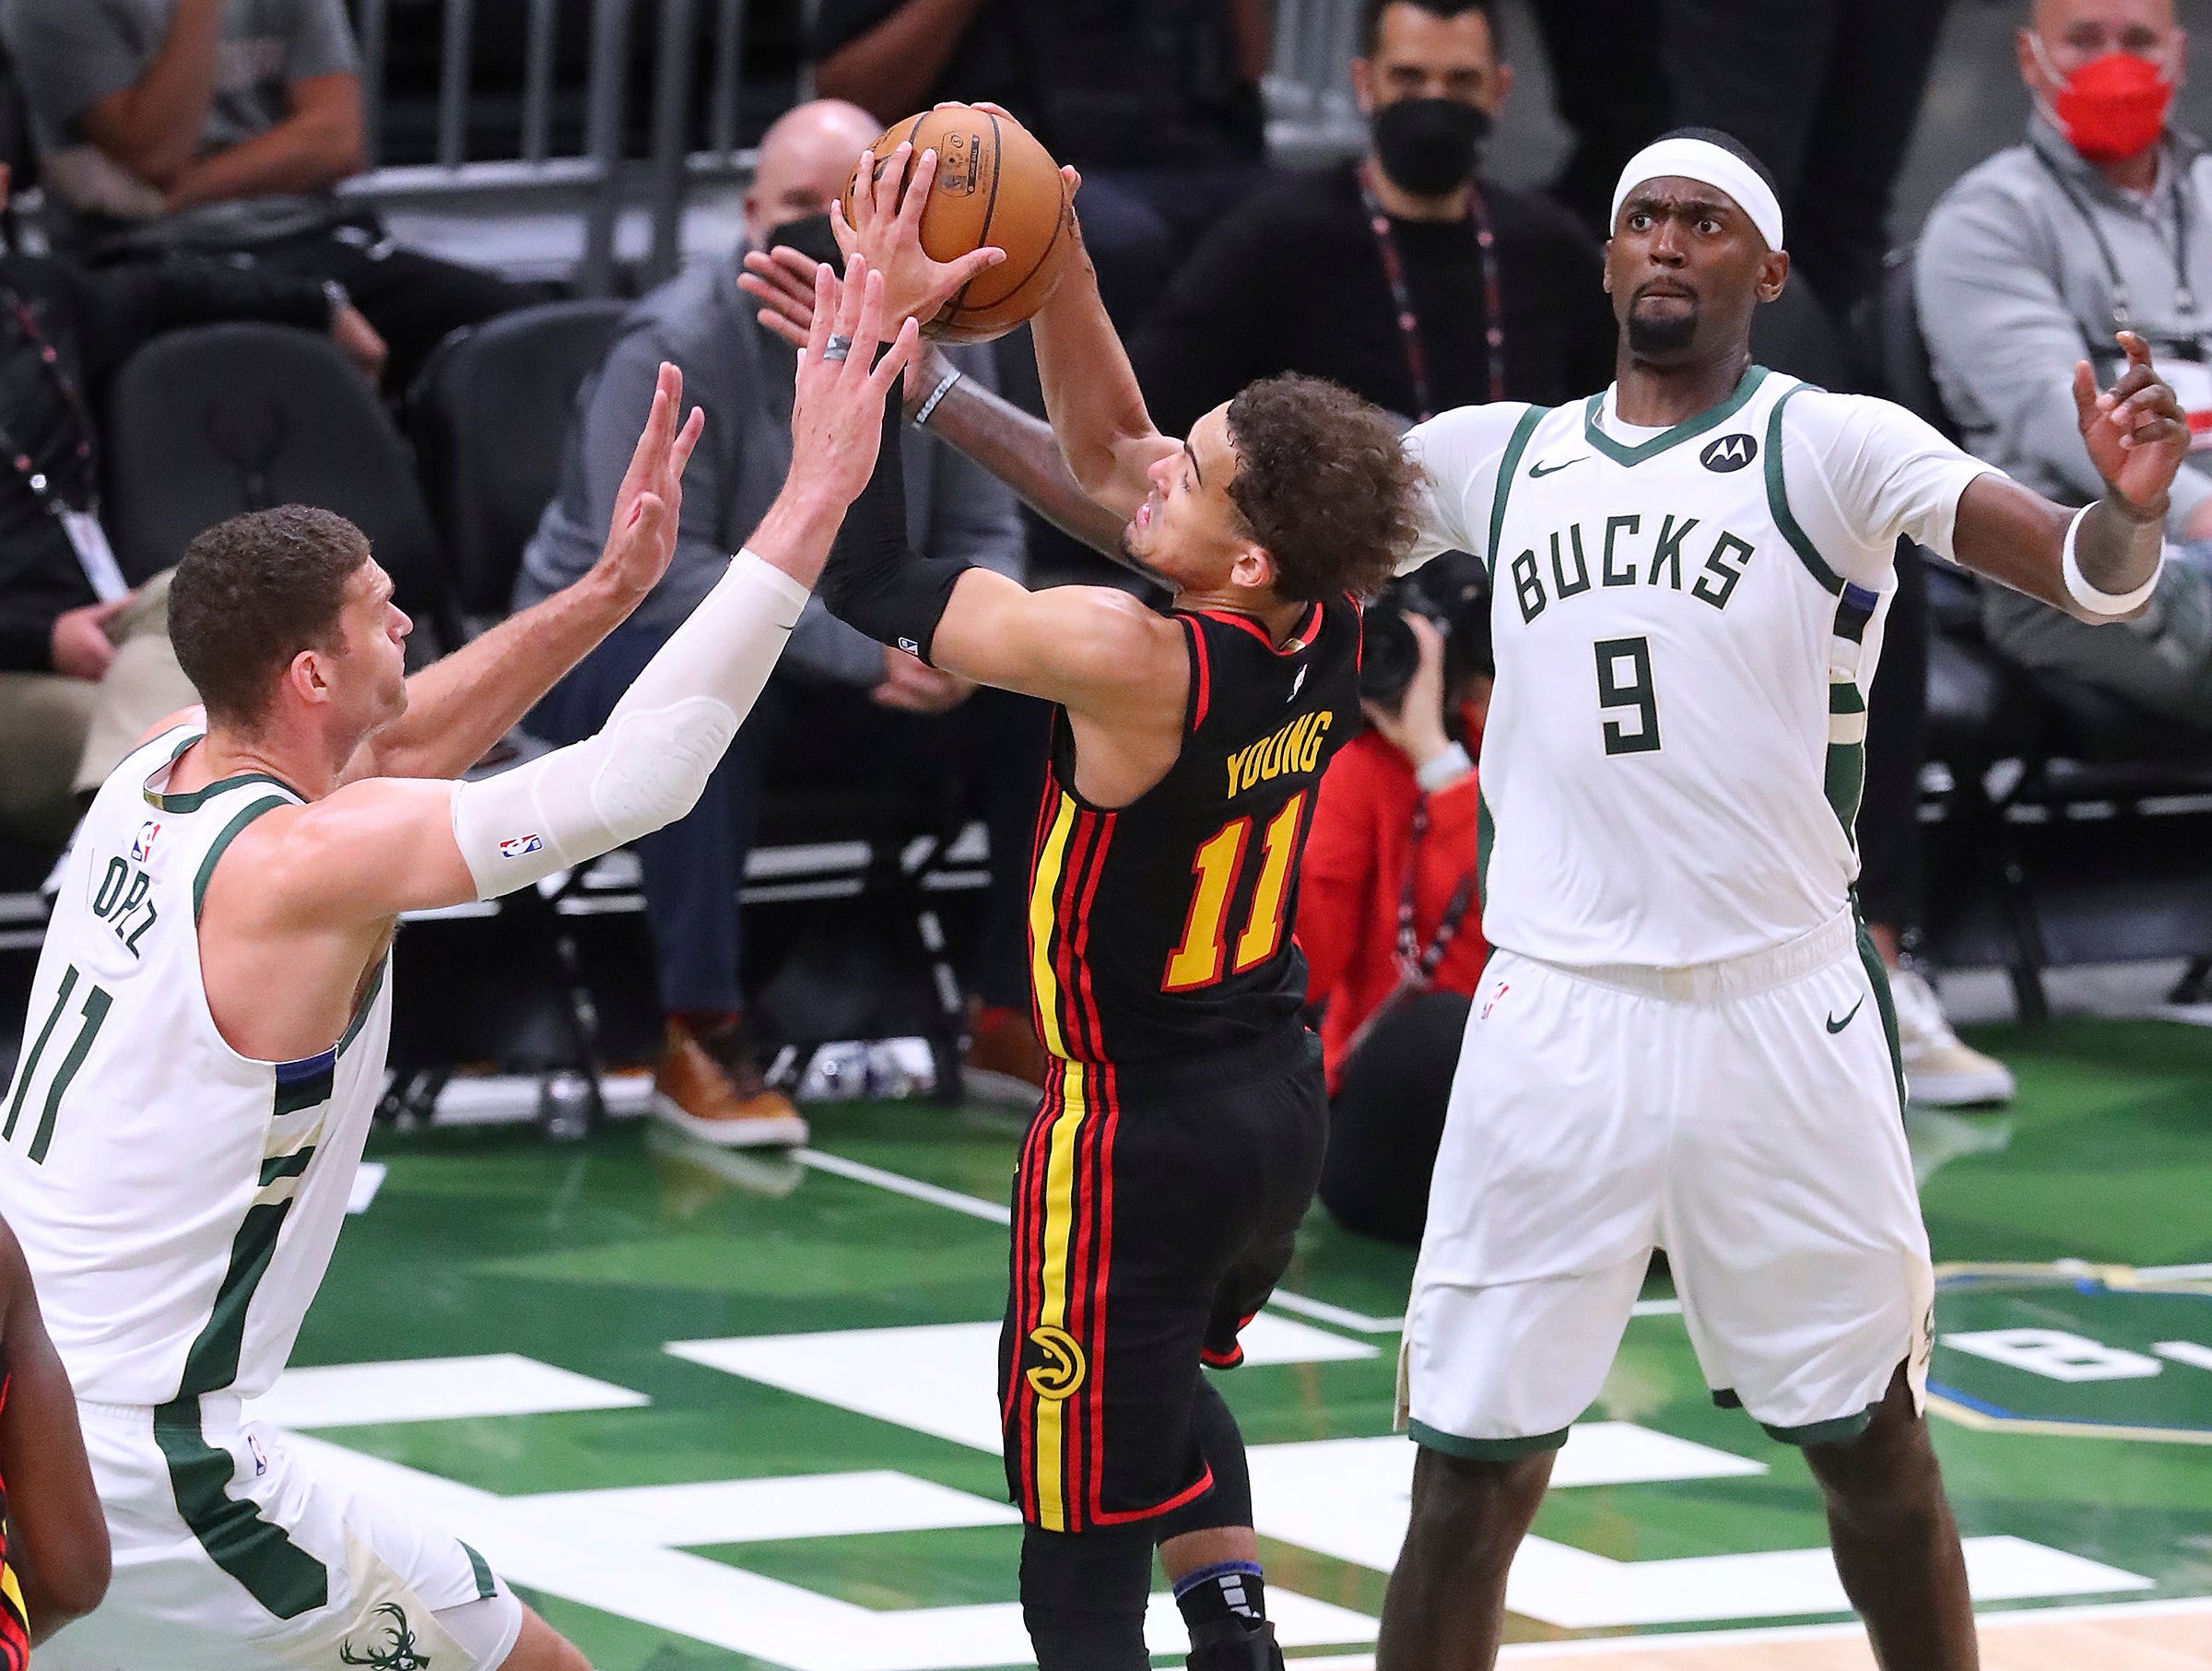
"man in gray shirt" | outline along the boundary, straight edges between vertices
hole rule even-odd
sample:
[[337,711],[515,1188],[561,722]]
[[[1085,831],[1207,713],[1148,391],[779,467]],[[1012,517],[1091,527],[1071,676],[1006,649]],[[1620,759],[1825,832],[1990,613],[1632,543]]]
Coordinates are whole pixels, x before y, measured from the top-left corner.
[[364,167],[359,65],[342,0],[0,0],[0,27],[29,109],[64,243],[94,259],[161,258],[171,253],[244,255],[276,273],[319,278],[342,287],[390,347],[384,386],[399,392],[447,332],[536,298],[493,275],[396,248],[370,211],[342,206],[332,188]]
[[[765,1085],[741,1025],[737,898],[766,773],[829,783],[963,781],[991,830],[993,882],[971,989],[985,1009],[1017,1014],[1023,1037],[1030,1031],[1022,901],[1046,727],[1042,705],[958,679],[836,621],[816,599],[806,606],[769,688],[690,815],[638,843],[665,1020],[656,1108],[675,1124],[711,1141],[741,1146],[804,1141],[806,1127],[789,1103]],[[558,591],[595,560],[614,499],[663,359],[683,370],[685,396],[706,410],[706,429],[688,467],[676,556],[660,586],[540,705],[528,725],[548,741],[568,742],[595,733],[641,665],[697,605],[781,486],[790,464],[788,420],[794,367],[793,349],[760,326],[736,282],[743,251],[691,267],[633,307],[597,379],[580,394],[557,493],[526,552],[514,595],[519,609]],[[841,189],[879,125],[853,105],[822,100],[789,112],[765,135],[745,215],[747,245],[811,241],[803,223],[827,243],[823,205]],[[909,429],[904,441],[909,524],[918,551],[1024,574],[1022,534],[1012,492],[963,456]],[[952,350],[962,375],[991,384],[988,349]]]
[[[2183,397],[2199,449],[2176,477],[2165,525],[2174,542],[2212,541],[2212,161],[2200,140],[2166,122],[2185,47],[2171,0],[2037,0],[2018,39],[2021,72],[2037,102],[2025,144],[2000,153],[1959,179],[1931,214],[1917,255],[1916,293],[1936,379],[1967,447],[2040,492],[2086,502],[2100,490],[2080,451],[2072,387],[2077,361],[2088,358],[2106,383],[2120,364],[2114,332],[2131,328],[2150,341],[2158,371]],[[1983,587],[1985,627],[1994,643],[2024,665],[2091,683],[2168,718],[2212,727],[2212,562],[2204,547],[2168,563],[2147,612],[2120,631],[2098,633],[2037,602],[1995,587]]]

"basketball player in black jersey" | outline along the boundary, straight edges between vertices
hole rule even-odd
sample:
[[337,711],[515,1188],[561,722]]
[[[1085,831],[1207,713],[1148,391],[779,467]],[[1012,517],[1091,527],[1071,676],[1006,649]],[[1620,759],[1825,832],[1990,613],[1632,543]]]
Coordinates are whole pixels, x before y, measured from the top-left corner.
[[[1302,1024],[1304,963],[1292,940],[1299,860],[1321,773],[1358,724],[1359,594],[1382,584],[1410,535],[1415,477],[1384,415],[1333,384],[1280,377],[1255,384],[1174,441],[1155,433],[1086,486],[1125,524],[1126,555],[1176,593],[1164,614],[1113,588],[1065,587],[1034,594],[992,571],[920,560],[908,552],[896,445],[853,512],[818,589],[834,613],[952,673],[1055,703],[1051,760],[1033,854],[1030,921],[1036,1023],[1053,1066],[1018,1162],[1000,1388],[1008,1486],[1027,1522],[1020,1578],[1025,1617],[1043,1671],[1146,1671],[1144,1615],[1157,1546],[1190,1627],[1196,1671],[1257,1671],[1282,1663],[1265,1612],[1242,1443],[1228,1407],[1200,1369],[1239,1362],[1238,1335],[1284,1271],[1322,1164],[1327,1112],[1317,1043]],[[908,281],[899,310],[929,318],[945,298],[895,199],[906,159],[896,155],[858,229]],[[1142,415],[1142,398],[1119,348],[1087,371]],[[1075,314],[1096,286],[1086,258],[1064,284]],[[929,182],[926,159],[912,182],[914,214]]]

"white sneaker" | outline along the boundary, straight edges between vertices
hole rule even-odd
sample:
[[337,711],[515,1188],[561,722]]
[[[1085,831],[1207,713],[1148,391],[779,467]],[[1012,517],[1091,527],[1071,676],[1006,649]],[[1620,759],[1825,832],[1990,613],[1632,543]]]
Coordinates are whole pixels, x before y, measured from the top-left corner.
[[2000,1062],[1962,1043],[1947,1021],[1935,990],[1915,970],[1895,969],[1888,971],[1897,1017],[1901,1056],[1911,1100],[1938,1107],[2008,1102],[2017,1091],[2013,1074]]

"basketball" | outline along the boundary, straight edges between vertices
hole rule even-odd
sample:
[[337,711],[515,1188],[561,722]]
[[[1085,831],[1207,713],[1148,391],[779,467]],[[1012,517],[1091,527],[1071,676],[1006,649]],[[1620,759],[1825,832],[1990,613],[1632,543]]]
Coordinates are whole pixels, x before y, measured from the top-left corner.
[[[1010,118],[962,105],[948,105],[894,124],[873,146],[877,170],[900,142],[911,143],[914,159],[931,147],[938,153],[938,172],[919,229],[923,248],[934,261],[947,262],[988,244],[1005,250],[1006,260],[977,276],[924,328],[924,335],[941,341],[973,344],[1001,336],[1030,318],[1050,296],[1062,276],[1070,249],[1071,206],[1058,165],[1034,136]],[[844,217],[852,223],[857,171],[843,195]]]

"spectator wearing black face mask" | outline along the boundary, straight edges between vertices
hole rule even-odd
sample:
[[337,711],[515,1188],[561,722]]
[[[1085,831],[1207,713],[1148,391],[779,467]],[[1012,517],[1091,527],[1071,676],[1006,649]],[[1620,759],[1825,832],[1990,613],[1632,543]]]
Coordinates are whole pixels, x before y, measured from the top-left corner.
[[1189,423],[1253,379],[1288,371],[1326,377],[1410,419],[1466,404],[1508,399],[1550,405],[1603,387],[1610,379],[1616,330],[1600,288],[1600,251],[1576,220],[1547,199],[1510,190],[1477,175],[1480,146],[1511,88],[1512,71],[1500,58],[1495,22],[1485,0],[1367,0],[1362,56],[1352,64],[1354,90],[1371,123],[1371,148],[1359,161],[1283,180],[1251,198],[1201,243],[1130,347],[1154,417],[1170,430]]

